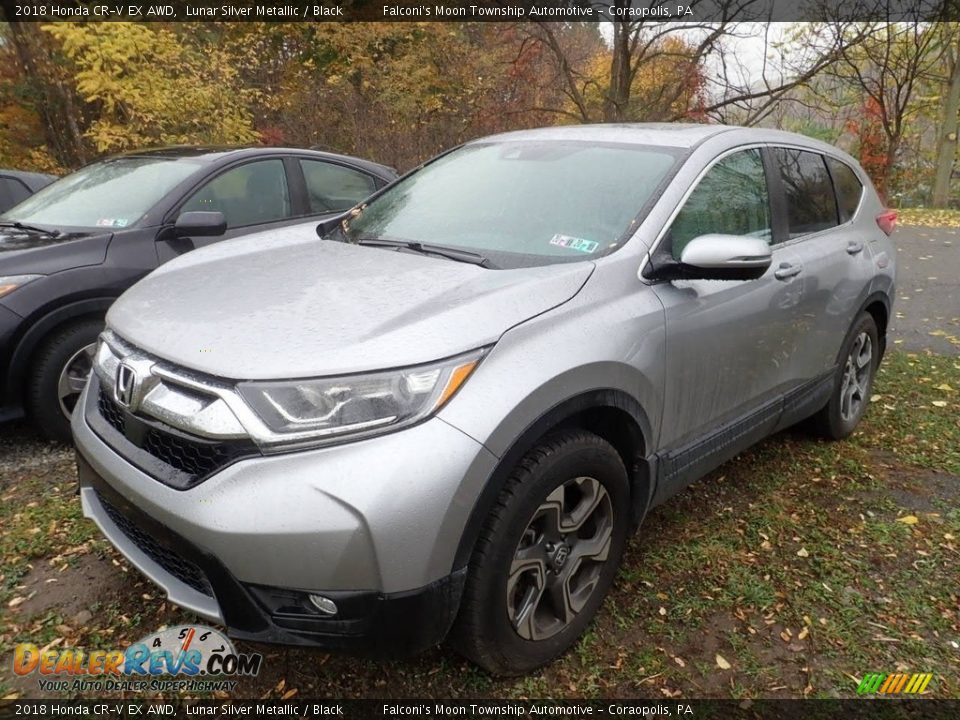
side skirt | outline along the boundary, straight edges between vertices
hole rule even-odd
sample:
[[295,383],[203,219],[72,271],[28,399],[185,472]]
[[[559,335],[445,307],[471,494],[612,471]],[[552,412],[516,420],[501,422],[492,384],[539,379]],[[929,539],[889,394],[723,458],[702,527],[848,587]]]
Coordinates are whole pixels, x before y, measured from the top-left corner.
[[736,419],[715,428],[708,433],[681,446],[658,453],[648,461],[651,468],[655,468],[656,488],[651,507],[661,504],[688,485],[761,440],[812,415],[826,404],[833,389],[836,368],[832,368],[828,373],[816,378]]

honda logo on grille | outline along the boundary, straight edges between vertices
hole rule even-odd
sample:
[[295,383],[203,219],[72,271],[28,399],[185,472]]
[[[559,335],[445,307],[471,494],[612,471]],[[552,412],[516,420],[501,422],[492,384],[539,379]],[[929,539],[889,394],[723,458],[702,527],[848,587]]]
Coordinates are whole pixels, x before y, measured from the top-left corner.
[[138,386],[140,381],[136,370],[130,365],[122,361],[117,369],[115,388],[115,397],[118,403],[131,410],[135,410],[134,403],[137,396]]

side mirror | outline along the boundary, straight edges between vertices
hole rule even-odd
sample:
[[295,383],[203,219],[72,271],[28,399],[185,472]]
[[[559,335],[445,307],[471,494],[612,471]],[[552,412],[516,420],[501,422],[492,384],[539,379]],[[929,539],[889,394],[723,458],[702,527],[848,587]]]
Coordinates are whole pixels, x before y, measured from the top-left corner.
[[223,235],[227,228],[227,222],[222,212],[216,211],[190,211],[179,215],[174,225],[174,232],[177,237],[213,237]]
[[340,213],[334,216],[321,221],[317,224],[316,231],[318,237],[323,238],[332,231],[345,219],[351,215],[349,211],[346,213]]
[[717,234],[706,234],[695,238],[688,243],[681,252],[680,263],[683,268],[683,277],[690,279],[746,280],[756,279],[762,276],[770,266],[772,257],[770,247],[766,239],[748,236]]

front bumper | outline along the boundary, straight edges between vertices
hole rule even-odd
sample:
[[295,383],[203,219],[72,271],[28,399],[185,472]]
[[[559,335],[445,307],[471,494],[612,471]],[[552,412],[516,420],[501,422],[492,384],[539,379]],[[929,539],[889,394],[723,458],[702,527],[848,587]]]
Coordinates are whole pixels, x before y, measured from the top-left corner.
[[[437,418],[393,435],[328,448],[240,460],[186,491],[169,487],[122,458],[94,432],[86,417],[91,409],[88,388],[72,418],[84,511],[133,565],[164,589],[172,601],[226,627],[234,637],[362,651],[414,651],[441,641],[456,615],[465,570],[453,568],[454,553],[477,493],[493,467],[496,459],[477,442]],[[337,615],[326,617],[308,602],[308,593],[321,594],[337,603]]]

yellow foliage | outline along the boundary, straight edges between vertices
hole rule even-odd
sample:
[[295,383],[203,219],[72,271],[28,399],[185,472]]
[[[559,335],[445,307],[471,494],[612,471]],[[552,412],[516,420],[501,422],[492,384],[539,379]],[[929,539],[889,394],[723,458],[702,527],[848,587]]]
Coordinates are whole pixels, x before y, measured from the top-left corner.
[[100,152],[112,152],[154,145],[185,144],[245,144],[259,140],[249,107],[256,94],[241,84],[234,57],[211,36],[191,27],[192,32],[175,31],[155,24],[125,23],[59,23],[42,28],[55,37],[74,66],[73,77],[77,91],[98,113],[86,132]]

